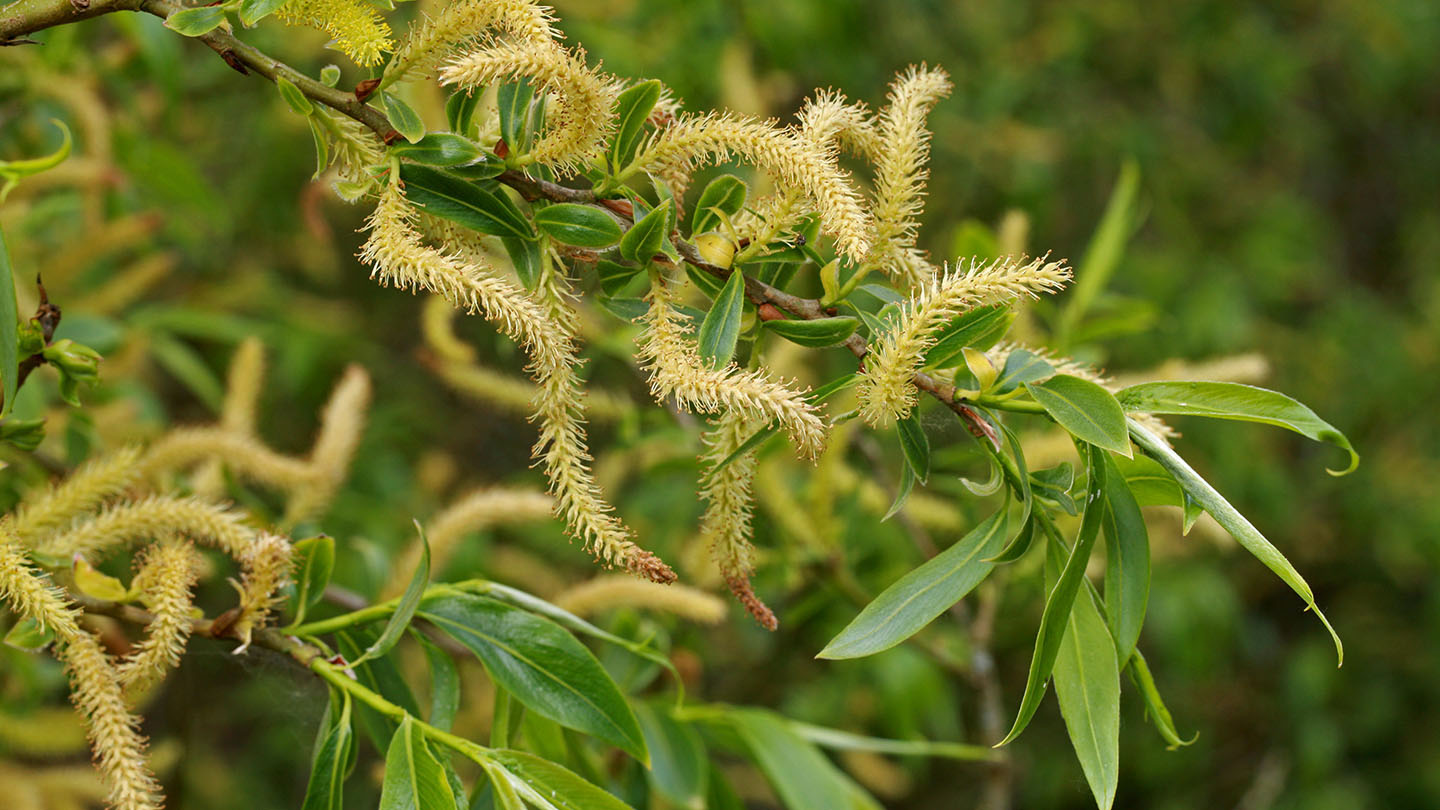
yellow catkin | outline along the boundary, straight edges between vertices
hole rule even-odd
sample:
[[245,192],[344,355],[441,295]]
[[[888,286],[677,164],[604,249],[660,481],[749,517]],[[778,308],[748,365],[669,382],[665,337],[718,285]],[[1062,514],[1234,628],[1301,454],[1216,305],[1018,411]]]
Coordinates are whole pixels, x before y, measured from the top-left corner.
[[756,459],[753,450],[738,457],[717,472],[716,467],[738,449],[762,424],[731,411],[724,415],[704,438],[707,449],[700,459],[706,477],[699,495],[706,504],[700,527],[700,535],[729,589],[758,623],[772,631],[779,625],[772,610],[755,594],[749,579],[754,570],[754,548],[750,541],[753,506],[751,489],[756,469]]
[[275,12],[275,16],[285,24],[312,27],[333,37],[336,48],[343,52],[359,65],[365,67],[378,64],[385,54],[393,50],[390,27],[373,7],[359,0],[289,0]]
[[899,323],[879,340],[865,360],[865,368],[857,391],[861,414],[870,425],[884,427],[907,415],[916,402],[917,394],[911,380],[922,364],[924,351],[934,344],[937,332],[954,316],[971,308],[1058,290],[1071,275],[1063,261],[1049,261],[1044,257],[1028,261],[1007,256],[983,266],[958,267],[921,289],[903,306]]
[[78,626],[77,612],[45,578],[31,568],[12,536],[0,536],[0,599],[18,613],[48,627],[56,637],[56,655],[65,662],[72,688],[70,696],[86,723],[95,759],[107,782],[109,803],[116,810],[159,810],[163,804],[158,785],[146,764],[144,753],[145,740],[138,732],[138,719],[127,710],[116,670],[95,637]]
[[271,612],[283,599],[281,589],[291,581],[290,575],[293,564],[292,548],[288,540],[277,535],[264,533],[235,556],[243,570],[241,582],[233,583],[240,595],[239,613],[233,627],[233,633],[242,640],[242,647],[235,652],[242,652],[249,644],[253,630],[265,626]]
[[683,315],[675,308],[666,281],[656,278],[648,298],[651,307],[644,317],[645,328],[640,337],[639,360],[650,375],[650,389],[658,401],[674,395],[684,409],[710,414],[731,411],[762,423],[779,422],[803,457],[814,458],[824,446],[825,426],[815,407],[805,399],[804,395],[770,379],[761,371],[746,371],[733,364],[716,370],[703,362],[693,342],[686,337],[691,328]]
[[242,522],[242,515],[199,499],[168,496],[152,496],[117,505],[76,524],[64,532],[42,541],[37,547],[44,553],[65,557],[77,554],[97,559],[113,549],[125,547],[136,541],[177,535],[184,535],[217,549],[243,563],[246,552],[257,540],[256,530]]
[[439,72],[444,85],[456,85],[471,92],[489,85],[525,77],[535,82],[537,91],[553,94],[546,115],[545,132],[529,153],[535,161],[567,174],[577,173],[601,153],[612,125],[615,88],[600,72],[585,65],[584,50],[570,51],[551,41],[502,41],[453,59]]
[[[497,525],[551,518],[554,512],[554,500],[546,493],[525,489],[494,488],[478,490],[460,498],[432,519],[425,532],[430,548],[432,574],[439,572],[453,557],[465,535]],[[403,592],[419,560],[421,552],[420,540],[416,538],[392,566],[392,575],[382,594],[385,599]]]
[[418,22],[408,31],[386,67],[383,79],[385,87],[400,81],[431,76],[440,64],[457,52],[470,50],[492,31],[527,42],[546,42],[559,38],[552,9],[531,0],[458,0],[447,5],[435,16]]
[[663,611],[693,622],[708,624],[716,624],[723,620],[726,611],[724,602],[701,590],[678,584],[664,586],[651,582],[623,576],[611,575],[598,577],[562,592],[552,601],[559,607],[581,617],[588,617],[605,610],[626,607]]
[[[255,435],[257,407],[265,373],[264,346],[258,338],[252,336],[247,338],[237,347],[227,372],[226,394],[223,401],[219,427],[226,432],[242,435]],[[209,461],[197,472],[193,480],[193,488],[197,493],[214,498],[223,492],[224,484],[222,461],[217,458]]]
[[142,691],[179,664],[191,632],[192,592],[198,575],[199,561],[192,544],[180,542],[164,542],[149,546],[145,552],[133,585],[154,618],[146,628],[146,636],[119,665],[118,672],[121,681],[132,693]]
[[385,188],[367,226],[370,234],[359,255],[382,284],[440,294],[457,307],[483,316],[525,349],[531,361],[528,367],[540,389],[534,407],[540,433],[534,452],[544,465],[558,513],[564,516],[571,534],[600,559],[660,581],[673,581],[674,573],[664,563],[635,545],[599,493],[588,467],[590,457],[585,443],[582,403],[570,322],[574,318],[552,273],[547,272],[539,284],[546,301],[541,304],[511,284],[447,252],[425,245],[413,225],[414,214],[396,177]]
[[874,250],[866,262],[866,267],[878,267],[913,287],[932,281],[935,273],[924,256],[914,250],[926,179],[930,135],[925,125],[928,112],[938,100],[949,94],[952,86],[945,71],[913,65],[892,84],[888,105],[881,110],[876,127],[878,143],[873,152],[875,175],[874,202]]
[[783,189],[795,189],[804,193],[820,213],[822,230],[835,238],[839,251],[857,263],[870,251],[871,218],[863,207],[847,173],[839,168],[833,149],[806,139],[793,130],[779,127],[775,123],[726,114],[684,115],[673,124],[655,133],[632,164],[632,170],[689,175],[704,162],[724,162],[735,154],[771,175]]
[[336,385],[322,413],[319,430],[308,460],[311,475],[306,485],[292,493],[286,510],[286,522],[291,524],[320,514],[329,504],[347,476],[357,447],[362,436],[371,395],[371,383],[368,374],[359,365],[351,365]]
[[33,543],[67,525],[78,516],[93,509],[127,490],[141,478],[137,463],[141,455],[140,447],[130,446],[87,463],[58,484],[26,498],[13,515],[11,526],[16,535],[24,541]]
[[291,491],[309,486],[315,473],[310,464],[275,452],[253,437],[216,428],[186,428],[172,431],[150,446],[138,465],[141,474],[148,479],[154,479],[168,472],[184,470],[203,461],[219,458],[240,477],[284,491]]

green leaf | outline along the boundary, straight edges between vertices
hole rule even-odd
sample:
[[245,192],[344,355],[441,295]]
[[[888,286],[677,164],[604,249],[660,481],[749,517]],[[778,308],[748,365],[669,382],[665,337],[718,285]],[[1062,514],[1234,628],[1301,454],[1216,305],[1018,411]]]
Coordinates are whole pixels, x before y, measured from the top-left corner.
[[798,734],[786,720],[766,711],[755,709],[736,709],[729,712],[727,716],[788,810],[880,810],[880,805],[840,771],[811,743]]
[[408,141],[413,144],[417,143],[422,139],[426,131],[423,121],[415,110],[396,96],[388,92],[382,92],[381,95],[386,114],[392,126]]
[[502,236],[501,241],[511,259],[512,265],[522,285],[528,290],[533,290],[537,287],[544,261],[542,240],[525,239],[509,236]]
[[1107,285],[1124,252],[1125,244],[1134,228],[1136,200],[1141,172],[1133,159],[1124,163],[1099,225],[1079,264],[1066,306],[1060,314],[1056,330],[1062,349],[1070,341],[1087,311]]
[[653,787],[668,799],[681,807],[693,810],[706,810],[705,794],[707,789],[708,759],[704,744],[698,733],[688,724],[678,722],[663,710],[647,704],[638,704],[634,707],[651,756],[651,766],[648,777]]
[[667,234],[667,226],[671,210],[671,203],[667,200],[646,214],[629,229],[620,240],[619,249],[621,256],[631,261],[646,264],[660,251]]
[[460,683],[457,667],[449,654],[433,642],[422,633],[412,630],[412,635],[425,653],[430,675],[430,691],[431,703],[427,723],[437,728],[448,731],[452,725],[460,704]]
[[1109,454],[1103,454],[1106,465],[1104,494],[1106,510],[1103,526],[1106,541],[1107,557],[1104,587],[1106,617],[1117,652],[1117,661],[1122,664],[1129,660],[1138,640],[1146,613],[1150,583],[1150,550],[1147,529],[1138,504],[1118,466]]
[[986,560],[1002,547],[1008,532],[1008,511],[1002,508],[950,547],[896,581],[866,606],[816,657],[827,659],[856,658],[875,654],[895,646],[915,634],[966,595],[988,575],[995,566]]
[[698,331],[697,341],[700,357],[713,368],[721,368],[729,364],[734,354],[739,336],[744,304],[744,276],[739,270],[734,270],[712,305]]
[[205,34],[225,23],[226,17],[224,8],[219,6],[202,6],[204,7],[185,8],[170,14],[164,21],[165,26],[184,36],[197,37]]
[[536,212],[534,218],[535,225],[551,237],[563,243],[588,248],[603,248],[614,244],[620,240],[623,234],[619,225],[612,216],[597,207],[571,203],[558,203],[546,207]]
[[453,810],[457,805],[448,780],[438,760],[428,745],[421,727],[407,714],[393,736],[386,754],[384,776],[379,806],[381,810]]
[[317,116],[311,116],[307,119],[316,153],[316,161],[317,167],[311,179],[318,179],[330,164],[331,159],[329,134]]
[[964,361],[963,349],[968,348],[983,350],[990,348],[1008,331],[1016,316],[1014,311],[1007,305],[992,305],[972,309],[954,319],[938,333],[936,343],[925,352],[925,366],[929,368],[952,368]]
[[1192,744],[1198,737],[1198,731],[1188,740],[1181,738],[1174,724],[1173,719],[1158,690],[1145,658],[1137,648],[1130,659],[1128,670],[1132,681],[1139,689],[1145,703],[1147,716],[1156,726],[1158,732],[1166,742],[1168,748],[1172,750]]
[[521,781],[515,786],[523,797],[538,809],[552,807],[556,810],[632,810],[629,805],[560,765],[527,752],[510,749],[500,749],[487,752],[486,757],[497,763]]
[[1073,516],[1078,514],[1078,509],[1069,493],[1074,481],[1073,465],[1069,462],[1064,462],[1052,468],[1036,471],[1030,475],[1030,484],[1034,494],[1054,502],[1068,514]]
[[619,174],[632,160],[640,144],[644,125],[662,92],[662,85],[657,79],[636,83],[619,94],[615,107],[617,123],[616,132],[611,141],[609,161],[612,174]]
[[859,319],[847,316],[808,320],[802,319],[783,319],[763,322],[763,328],[789,341],[802,346],[817,348],[841,344],[855,332],[859,325]]
[[421,606],[420,614],[476,654],[499,686],[506,689],[527,708],[568,727],[599,738],[626,750],[643,762],[648,759],[643,737],[625,697],[587,648],[555,623],[491,598],[456,591],[446,591],[426,599]]
[[430,549],[423,528],[417,520],[415,524],[422,546],[421,555],[407,588],[399,601],[377,640],[367,649],[361,657],[350,662],[352,667],[370,659],[385,655],[395,646],[412,620],[428,585],[430,573]]
[[470,134],[474,115],[483,94],[477,92],[457,91],[447,99],[445,108],[446,112],[447,123],[452,131],[463,136]]
[[[332,690],[330,703],[321,722],[312,756],[311,772],[301,810],[343,810],[343,786],[354,742],[351,718],[351,700],[348,693]],[[338,702],[341,707],[337,714],[336,707]]]
[[[341,72],[339,67],[334,64],[327,64],[320,72],[320,82],[328,87],[336,87],[341,77]],[[244,14],[242,3],[242,18]]]
[[293,82],[282,75],[277,75],[275,81],[278,92],[289,107],[297,114],[308,116],[314,111],[314,105]]
[[18,620],[9,629],[4,636],[3,643],[8,646],[26,652],[39,652],[54,641],[54,634],[52,629],[40,623],[32,618],[26,617]]
[[826,727],[812,725],[791,720],[788,725],[803,738],[822,747],[835,750],[865,751],[900,756],[940,757],[961,760],[982,760],[991,761],[1001,758],[994,750],[986,746],[915,739],[900,740],[879,738],[856,734]]
[[919,418],[919,408],[916,407],[903,419],[897,421],[897,433],[904,458],[919,483],[925,483],[930,470],[930,444]]
[[894,500],[882,518],[882,522],[887,521],[901,510],[913,490],[916,478],[912,468],[908,463],[901,467],[901,479]]
[[601,260],[596,263],[597,277],[602,291],[608,296],[614,296],[620,293],[625,287],[643,268],[632,265],[627,265],[605,260]]
[[697,234],[716,229],[722,222],[722,217],[733,217],[743,209],[748,190],[744,181],[734,175],[726,174],[717,177],[708,183],[698,199],[692,214],[691,233]]
[[243,0],[239,8],[239,17],[243,25],[247,27],[253,27],[260,21],[272,14],[289,0]]
[[1025,383],[1035,382],[1052,376],[1055,372],[1054,368],[1044,359],[1024,349],[1015,349],[1009,353],[1000,375],[994,385],[992,393],[997,395],[1007,393]]
[[1088,588],[1076,597],[1053,669],[1056,694],[1072,745],[1100,810],[1110,810],[1114,801],[1118,780],[1119,761],[1119,719],[1120,675],[1114,643]]
[[1333,475],[1345,475],[1358,467],[1359,457],[1348,439],[1337,429],[1317,416],[1310,408],[1283,394],[1266,389],[1236,383],[1204,381],[1144,382],[1123,390],[1116,396],[1127,411],[1157,414],[1194,415],[1223,419],[1257,422],[1286,428],[1313,440],[1332,443],[1350,454],[1350,465],[1342,470],[1327,470]]
[[220,413],[224,397],[223,386],[201,355],[188,344],[163,333],[151,334],[151,352],[155,361],[206,405],[214,413]]
[[462,166],[482,160],[483,154],[477,145],[468,139],[456,134],[447,132],[427,133],[416,142],[397,144],[391,148],[391,153],[428,166],[444,167]]
[[[372,659],[359,665],[351,665],[358,682],[400,707],[413,716],[420,716],[418,701],[389,655]],[[377,750],[386,748],[398,725],[397,721],[362,702],[355,711],[357,722]],[[336,634],[337,649],[347,661],[359,660],[364,648],[374,641],[378,634],[368,628],[357,627]]]
[[1016,536],[997,554],[985,561],[996,564],[1004,564],[1014,562],[1022,558],[1032,546],[1036,537],[1041,533],[1037,526],[1038,520],[1034,515],[1030,515],[1024,522]]
[[1077,438],[1128,457],[1133,455],[1131,448],[1123,410],[1112,394],[1098,384],[1072,375],[1059,374],[1042,383],[1025,383],[1024,387],[1055,421]]
[[0,409],[0,417],[7,416],[13,407],[18,385],[19,348],[18,309],[16,298],[13,272],[3,231],[0,229],[0,382],[3,386],[3,405]]
[[497,91],[497,106],[502,140],[509,147],[511,156],[521,154],[528,150],[530,109],[534,93],[533,88],[529,81],[522,79],[514,83],[501,85]]
[[1333,639],[1339,662],[1343,664],[1343,644],[1323,613],[1317,606],[1310,586],[1282,553],[1215,489],[1207,482],[1163,440],[1130,418],[1130,431],[1137,444],[1168,471],[1186,492],[1245,548],[1278,576],[1296,592],[1322,623]]
[[1141,454],[1128,459],[1122,457],[1113,459],[1124,477],[1133,497],[1140,506],[1173,506],[1179,508],[1185,506],[1185,496],[1180,486],[1165,468],[1156,461],[1148,456]]
[[755,431],[739,446],[706,473],[702,480],[702,485],[708,483],[718,473],[734,461],[755,450],[767,440],[779,433],[779,426],[773,423]]
[[334,562],[334,539],[324,534],[298,541],[294,547],[295,554],[303,559],[297,584],[297,593],[294,601],[295,613],[292,625],[297,625],[303,622],[306,612],[323,598],[324,591],[332,575]]
[[718,296],[728,278],[724,280],[719,279],[707,272],[698,269],[686,263],[685,267],[687,276],[704,295],[712,300]]
[[400,176],[405,185],[406,197],[413,203],[424,208],[427,213],[447,219],[484,234],[533,239],[535,234],[529,220],[501,191],[493,191],[432,168],[406,163],[401,165]]
[[1090,490],[1087,494],[1084,515],[1075,545],[1057,582],[1048,594],[1042,615],[1020,708],[1011,730],[997,746],[1008,744],[1022,732],[1033,716],[1043,697],[1046,682],[1050,677],[1077,593],[1084,582],[1085,569],[1100,531],[1105,508],[1102,494],[1105,484],[1105,466],[1102,458],[1103,450],[1090,444],[1087,448]]

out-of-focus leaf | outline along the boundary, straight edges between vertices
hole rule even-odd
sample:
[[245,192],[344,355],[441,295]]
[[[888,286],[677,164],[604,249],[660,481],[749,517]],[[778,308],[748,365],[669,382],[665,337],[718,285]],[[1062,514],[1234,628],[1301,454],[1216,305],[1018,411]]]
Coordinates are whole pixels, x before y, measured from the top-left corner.
[[13,407],[18,385],[19,354],[18,309],[16,299],[13,272],[3,231],[0,229],[0,382],[3,386],[3,405],[0,409],[0,417],[7,416]]
[[167,16],[164,22],[165,26],[184,36],[197,37],[207,33],[225,23],[226,19],[225,9],[217,6],[201,6],[203,7],[183,8]]
[[879,810],[880,806],[872,797],[843,774],[811,743],[798,734],[786,720],[766,711],[751,709],[737,709],[729,712],[728,717],[788,810]]
[[693,810],[705,810],[708,770],[706,749],[698,733],[689,725],[676,721],[661,709],[650,705],[636,703],[635,710],[651,756],[651,766],[648,776],[654,788],[668,799],[681,807]]

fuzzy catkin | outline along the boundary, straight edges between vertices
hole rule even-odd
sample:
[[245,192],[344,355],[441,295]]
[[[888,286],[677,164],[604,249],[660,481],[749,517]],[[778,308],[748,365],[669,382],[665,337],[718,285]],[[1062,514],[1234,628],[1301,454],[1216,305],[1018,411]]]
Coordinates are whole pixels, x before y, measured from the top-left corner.
[[147,548],[132,586],[138,590],[154,619],[146,626],[146,635],[130,654],[119,662],[118,673],[121,682],[133,692],[142,691],[179,664],[191,632],[192,591],[198,576],[199,561],[193,546],[187,542],[162,542]]
[[922,365],[924,351],[934,344],[937,332],[954,316],[974,307],[1057,290],[1070,278],[1070,271],[1063,261],[1047,261],[1046,256],[1026,262],[1007,256],[982,267],[956,268],[923,288],[902,308],[900,322],[880,339],[866,359],[861,381],[857,391],[862,417],[873,426],[885,427],[908,415],[917,400],[916,390],[911,380]]
[[387,65],[382,82],[386,86],[400,81],[431,76],[441,63],[458,52],[472,49],[483,41],[491,30],[527,42],[547,42],[561,37],[554,27],[555,19],[551,8],[529,0],[458,0],[447,5],[437,14],[412,26]]
[[276,10],[275,16],[285,24],[312,27],[334,38],[335,46],[362,67],[378,64],[385,54],[392,50],[391,29],[375,9],[360,0],[290,0]]
[[[219,428],[227,432],[242,435],[255,435],[257,407],[265,373],[264,346],[257,337],[246,337],[236,349],[227,371],[226,393],[222,405]],[[223,463],[217,458],[206,462],[193,478],[193,491],[208,497],[218,497],[224,490]]]
[[64,480],[25,499],[12,516],[11,528],[20,539],[32,544],[62,528],[78,515],[88,511],[121,494],[141,479],[137,463],[142,452],[138,446],[127,446],[113,453],[88,462]]
[[242,478],[284,491],[292,491],[308,487],[315,473],[311,466],[304,461],[277,453],[254,437],[217,428],[183,428],[170,432],[150,446],[136,467],[142,476],[153,480],[168,472],[182,470],[209,459],[223,459],[226,466]]
[[318,433],[308,459],[310,475],[306,484],[292,493],[286,511],[286,522],[292,525],[301,520],[320,514],[330,503],[346,477],[363,432],[371,394],[370,377],[361,366],[351,364],[334,389],[322,413]]
[[711,414],[731,411],[762,423],[779,422],[803,457],[815,458],[823,447],[826,430],[815,407],[805,399],[804,395],[770,379],[762,371],[746,371],[733,364],[719,369],[710,368],[701,358],[693,342],[686,337],[691,328],[681,313],[675,308],[666,282],[658,277],[652,284],[649,296],[650,309],[643,319],[646,327],[640,336],[639,360],[649,374],[652,394],[660,401],[673,394],[684,409]]
[[723,468],[716,470],[717,466],[737,450],[762,425],[734,412],[722,415],[716,425],[704,438],[707,449],[701,459],[706,478],[699,494],[707,506],[701,520],[700,535],[731,591],[758,623],[770,630],[777,630],[778,622],[772,610],[755,594],[749,580],[754,568],[754,548],[750,541],[753,504],[751,491],[757,463],[753,449],[736,458]]
[[[432,519],[425,533],[430,549],[432,573],[440,571],[454,555],[461,539],[467,534],[497,525],[550,518],[554,512],[554,501],[549,495],[534,490],[495,488],[471,492],[453,503]],[[420,542],[417,537],[392,566],[392,576],[382,592],[382,598],[391,598],[403,592],[421,556]]]
[[107,782],[109,803],[116,810],[161,810],[160,788],[146,765],[144,754],[145,741],[138,731],[139,722],[125,706],[117,671],[95,637],[81,628],[76,621],[78,613],[42,575],[32,570],[12,535],[0,537],[0,600],[18,613],[50,629],[56,637],[56,655],[64,662],[72,686],[71,695],[76,708],[85,719],[95,759]]
[[705,624],[718,624],[726,615],[724,602],[703,591],[680,584],[660,585],[653,582],[617,575],[608,575],[595,578],[571,588],[556,596],[553,601],[557,607],[584,618],[604,610],[627,607],[663,611],[687,620]]

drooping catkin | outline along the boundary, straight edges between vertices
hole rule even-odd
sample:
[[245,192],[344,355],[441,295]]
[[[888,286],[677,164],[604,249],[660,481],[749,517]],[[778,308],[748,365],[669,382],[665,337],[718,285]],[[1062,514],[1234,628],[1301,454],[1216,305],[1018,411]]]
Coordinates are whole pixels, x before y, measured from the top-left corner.
[[13,515],[10,526],[22,541],[33,544],[42,537],[64,527],[78,515],[89,511],[122,493],[141,479],[137,463],[142,451],[138,446],[129,446],[88,462],[66,478],[51,487],[29,493]]
[[923,354],[936,340],[936,334],[953,316],[974,307],[1057,290],[1070,278],[1070,271],[1063,261],[1049,261],[1044,257],[1028,261],[1006,256],[983,266],[957,267],[921,289],[902,309],[899,324],[878,340],[865,360],[865,368],[857,391],[861,414],[871,426],[886,426],[907,415],[916,402],[917,392],[911,381],[923,362]]
[[691,328],[684,316],[675,308],[667,282],[657,277],[652,284],[649,296],[650,308],[643,320],[645,327],[640,336],[639,360],[649,374],[652,394],[660,401],[673,394],[684,409],[710,414],[730,411],[763,423],[778,422],[804,457],[814,458],[825,442],[825,427],[815,407],[800,393],[772,380],[762,371],[741,369],[733,363],[717,370],[706,364],[687,335]]
[[82,629],[76,621],[78,612],[44,576],[32,569],[12,534],[7,531],[0,539],[0,600],[20,615],[31,618],[55,633],[57,657],[66,663],[74,705],[86,721],[94,757],[107,782],[109,802],[115,810],[160,810],[162,803],[159,787],[146,764],[144,754],[145,740],[138,732],[138,722],[125,705],[117,672],[95,637]]
[[534,81],[537,91],[553,94],[546,115],[545,131],[529,153],[534,160],[563,174],[576,174],[600,154],[612,125],[616,89],[599,71],[586,65],[583,49],[568,50],[551,41],[500,41],[453,59],[440,70],[441,84],[458,86],[472,92],[492,84],[525,77]]
[[351,364],[335,387],[322,413],[318,432],[307,461],[310,475],[305,485],[290,493],[285,519],[290,525],[321,513],[329,504],[348,475],[351,463],[363,432],[371,394],[370,377],[360,365]]
[[912,66],[892,84],[888,104],[880,111],[875,134],[876,142],[872,154],[875,172],[874,205],[874,250],[864,266],[878,267],[912,287],[927,283],[934,278],[934,270],[914,248],[928,170],[930,134],[925,125],[928,112],[937,101],[949,94],[952,86],[944,70]]
[[314,28],[331,36],[337,48],[363,68],[378,64],[386,53],[392,51],[391,29],[374,8],[359,0],[289,0],[275,11],[275,16],[284,23]]
[[[493,488],[474,491],[462,497],[443,510],[430,521],[425,533],[430,548],[432,573],[439,572],[455,554],[460,541],[465,535],[497,525],[551,518],[555,510],[553,498],[545,493],[532,490],[505,488]],[[382,592],[382,598],[391,598],[403,592],[420,558],[421,550],[420,541],[416,537],[393,565],[391,578]]]
[[772,610],[755,594],[750,582],[754,567],[754,549],[750,540],[753,508],[751,489],[756,469],[754,450],[744,453],[719,470],[718,465],[739,449],[762,424],[734,412],[721,415],[716,425],[704,438],[707,449],[701,458],[706,477],[699,494],[707,506],[701,520],[700,535],[731,591],[757,622],[773,632],[779,625]]
[[142,691],[179,664],[191,632],[192,593],[199,571],[199,558],[189,542],[160,542],[147,547],[141,558],[140,567],[132,584],[154,618],[146,627],[146,635],[118,665],[118,674],[121,681],[132,693]]
[[822,231],[834,237],[841,253],[859,263],[870,251],[871,218],[863,208],[846,172],[839,168],[833,148],[801,137],[795,130],[778,127],[772,120],[764,122],[728,114],[685,115],[653,135],[632,164],[632,170],[687,176],[706,162],[723,162],[736,154],[771,175],[783,189],[800,189],[820,213]]
[[680,584],[660,585],[653,582],[617,575],[606,575],[597,577],[566,590],[552,599],[556,606],[581,617],[591,616],[603,610],[627,607],[663,611],[687,620],[705,624],[716,624],[723,620],[725,613],[725,602],[701,590]]
[[561,37],[554,27],[555,19],[551,8],[529,0],[459,0],[449,4],[433,17],[421,20],[411,27],[388,63],[383,78],[384,86],[407,80],[431,76],[441,63],[458,52],[469,51],[483,43],[487,34],[497,33],[527,42],[548,42]]

